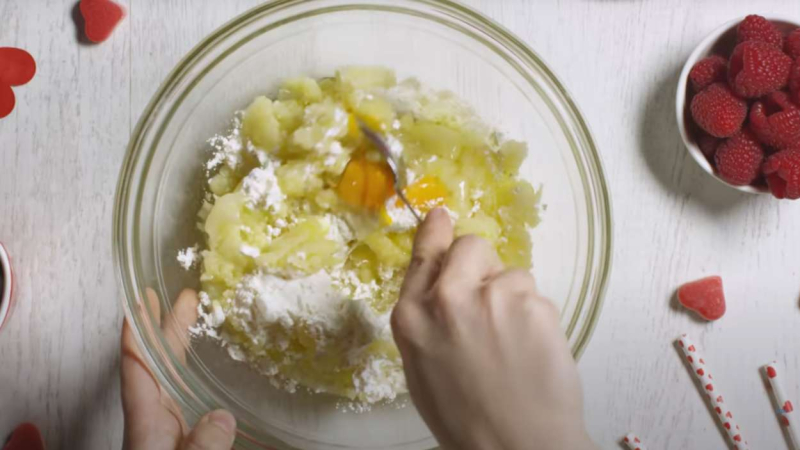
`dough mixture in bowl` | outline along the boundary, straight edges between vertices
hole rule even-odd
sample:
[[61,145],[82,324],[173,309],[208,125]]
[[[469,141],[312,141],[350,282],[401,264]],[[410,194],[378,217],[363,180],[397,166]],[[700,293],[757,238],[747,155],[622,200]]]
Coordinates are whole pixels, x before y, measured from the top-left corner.
[[527,268],[531,263],[530,229],[538,223],[539,192],[517,175],[528,150],[526,144],[506,139],[479,119],[475,112],[451,93],[430,90],[412,78],[398,83],[392,70],[375,67],[345,67],[332,77],[319,80],[303,77],[285,80],[274,99],[259,97],[234,117],[229,133],[212,138],[213,155],[207,163],[209,192],[197,218],[206,240],[201,247],[182,251],[178,260],[188,268],[202,255],[200,322],[194,332],[220,340],[233,359],[249,362],[276,386],[292,391],[300,387],[345,397],[360,409],[376,402],[390,401],[406,390],[400,356],[392,338],[389,316],[398,296],[417,224],[413,214],[400,202],[394,190],[392,172],[358,127],[359,120],[383,135],[394,155],[404,161],[407,197],[422,216],[436,206],[446,208],[454,220],[456,235],[477,234],[492,242],[506,265]]

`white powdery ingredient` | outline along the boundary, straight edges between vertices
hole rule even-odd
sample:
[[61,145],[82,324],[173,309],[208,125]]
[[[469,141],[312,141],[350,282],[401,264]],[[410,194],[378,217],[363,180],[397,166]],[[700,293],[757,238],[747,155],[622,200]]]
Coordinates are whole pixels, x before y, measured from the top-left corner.
[[414,78],[409,78],[394,86],[388,89],[376,89],[372,92],[388,101],[399,115],[410,113],[414,115],[419,115],[422,109],[423,104],[429,101],[430,92],[422,88],[418,80]]
[[405,204],[401,203],[398,206],[398,197],[393,195],[385,204],[386,213],[391,220],[391,224],[387,227],[390,232],[402,232],[410,230],[414,228],[418,225],[417,219]]
[[252,246],[244,244],[240,246],[240,250],[239,250],[243,255],[255,258],[259,257],[261,253],[259,249],[253,246]]
[[[293,132],[292,139],[294,143],[308,150],[315,150],[321,154],[328,154],[337,149],[334,143],[346,135],[349,121],[348,113],[341,106],[334,106],[329,103],[320,103],[307,106],[304,111],[303,124]],[[323,128],[325,132],[320,132]],[[341,145],[337,148],[341,150]]]
[[336,164],[340,156],[344,153],[344,149],[340,142],[337,140],[331,143],[328,148],[328,156],[325,157],[324,163],[326,167],[330,167]]
[[324,272],[319,272],[313,275],[303,278],[288,280],[272,275],[263,273],[246,276],[236,290],[234,304],[243,304],[251,306],[256,313],[256,319],[262,324],[277,324],[287,329],[291,328],[299,320],[308,324],[336,325],[343,298],[332,286],[330,276]]
[[177,258],[178,262],[185,270],[189,270],[196,265],[199,260],[200,256],[199,251],[199,247],[197,244],[195,245],[179,251]]
[[339,216],[331,214],[325,215],[325,217],[329,225],[329,229],[326,239],[342,244],[343,247],[350,241],[354,240],[355,236],[349,224]]
[[214,324],[218,322],[219,316],[215,317],[214,306],[207,293],[201,291],[198,295],[200,301],[197,307],[198,319],[196,325],[189,327],[189,334],[196,336],[208,336],[212,338],[219,338],[219,335]]
[[394,400],[398,392],[403,392],[406,387],[405,379],[403,373],[402,368],[399,363],[382,358],[369,357],[362,371],[354,375],[353,379],[356,390],[360,392],[364,400],[369,404],[384,400]]
[[215,303],[212,305],[212,309],[210,315],[210,321],[209,325],[215,328],[219,327],[225,322],[226,316],[223,310],[219,304]]
[[285,199],[285,196],[280,187],[275,171],[276,164],[269,161],[263,167],[255,168],[242,180],[242,191],[247,198],[247,203],[250,208],[262,208],[268,210],[277,211]]
[[210,171],[216,168],[223,163],[231,169],[236,168],[241,161],[241,153],[244,145],[241,133],[241,118],[242,112],[238,112],[233,120],[231,130],[225,135],[216,135],[208,141],[213,150],[213,156],[206,164],[206,169]]
[[404,148],[402,144],[398,138],[390,134],[385,134],[385,141],[389,149],[390,153],[395,160],[399,160],[401,158]]

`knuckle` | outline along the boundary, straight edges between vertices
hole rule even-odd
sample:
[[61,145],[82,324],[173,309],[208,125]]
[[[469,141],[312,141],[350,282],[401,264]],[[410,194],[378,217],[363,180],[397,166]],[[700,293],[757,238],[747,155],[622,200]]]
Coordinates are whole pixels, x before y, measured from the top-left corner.
[[424,256],[419,254],[413,254],[409,264],[409,271],[417,270],[425,265],[428,259]]
[[399,305],[393,309],[390,318],[390,323],[393,331],[396,336],[402,338],[410,334],[410,330],[413,326],[413,318],[407,306]]
[[482,298],[487,302],[491,304],[504,301],[506,300],[507,292],[503,282],[493,281],[486,284],[483,289],[483,294]]
[[553,302],[547,299],[539,297],[536,297],[534,301],[528,303],[530,312],[535,316],[542,319],[546,319],[552,321],[558,321],[560,318],[560,311]]
[[435,286],[433,290],[434,301],[440,305],[445,305],[454,303],[457,299],[459,295],[458,287],[456,284],[447,282],[438,282]]
[[459,237],[454,241],[453,246],[454,249],[473,251],[480,250],[488,246],[488,242],[484,239],[476,235],[472,234],[468,234]]

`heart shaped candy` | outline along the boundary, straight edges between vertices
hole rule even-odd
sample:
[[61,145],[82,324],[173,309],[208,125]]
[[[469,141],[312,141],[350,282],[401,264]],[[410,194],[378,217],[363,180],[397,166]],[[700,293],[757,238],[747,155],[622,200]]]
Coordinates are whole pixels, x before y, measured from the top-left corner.
[[12,433],[3,450],[44,450],[45,448],[40,432],[35,425],[28,423],[23,423],[16,428]]
[[9,47],[0,47],[0,118],[6,117],[13,111],[16,101],[12,86],[19,86],[27,83],[32,79],[36,71],[36,66],[35,61],[29,53],[21,49]]
[[678,291],[678,298],[680,303],[686,308],[695,312],[705,319],[711,321],[716,320],[722,317],[726,310],[725,298],[723,290],[722,279],[718,276],[712,276],[688,283],[680,287]]
[[81,0],[80,5],[80,10],[85,22],[84,32],[87,38],[94,43],[99,43],[105,41],[125,16],[125,8],[110,0]]

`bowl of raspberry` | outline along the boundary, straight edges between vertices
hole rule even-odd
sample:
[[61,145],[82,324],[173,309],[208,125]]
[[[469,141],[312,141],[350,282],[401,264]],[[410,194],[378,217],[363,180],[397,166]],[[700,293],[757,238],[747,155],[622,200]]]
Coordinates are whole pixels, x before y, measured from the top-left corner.
[[693,52],[683,68],[677,88],[676,109],[679,130],[688,151],[703,169],[720,181],[740,191],[757,194],[770,194],[779,199],[800,199],[800,23],[782,18],[766,18],[755,14],[726,23],[706,37]]

